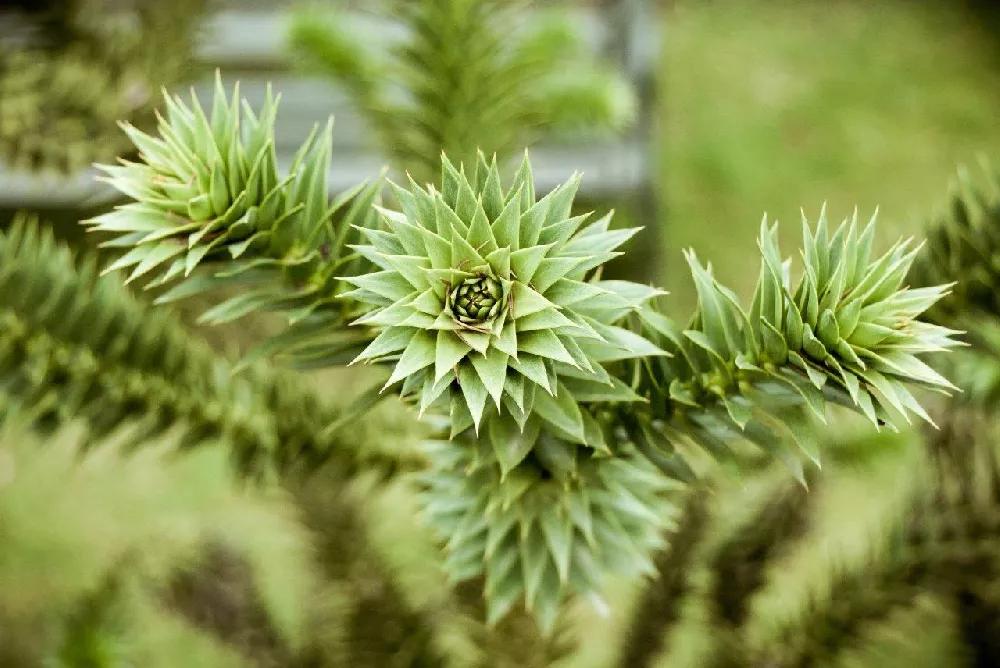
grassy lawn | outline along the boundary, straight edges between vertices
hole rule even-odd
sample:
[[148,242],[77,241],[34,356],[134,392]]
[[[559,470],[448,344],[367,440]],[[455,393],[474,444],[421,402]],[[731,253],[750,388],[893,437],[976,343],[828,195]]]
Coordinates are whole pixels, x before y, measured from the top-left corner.
[[666,280],[679,314],[693,306],[693,290],[680,251],[693,246],[703,261],[712,261],[720,278],[748,297],[757,271],[756,235],[763,212],[781,221],[786,255],[799,246],[800,207],[813,219],[826,200],[831,218],[849,217],[856,204],[864,220],[879,205],[882,243],[903,233],[919,233],[922,218],[941,199],[958,163],[974,165],[979,152],[994,153],[1000,143],[1000,65],[995,45],[954,2],[919,3],[870,0],[830,2],[745,0],[678,0],[667,14],[665,59],[662,82],[662,166],[667,219],[663,231],[668,246]]

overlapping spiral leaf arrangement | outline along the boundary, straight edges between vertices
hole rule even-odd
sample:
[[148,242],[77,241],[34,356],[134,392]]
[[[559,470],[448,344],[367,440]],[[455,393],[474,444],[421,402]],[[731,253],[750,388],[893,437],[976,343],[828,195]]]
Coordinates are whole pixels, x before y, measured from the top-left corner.
[[672,493],[679,485],[659,474],[656,468],[630,450],[614,457],[582,456],[572,476],[554,477],[540,466],[520,466],[507,474],[497,465],[487,444],[471,440],[430,442],[425,449],[433,468],[422,477],[426,487],[423,498],[425,516],[445,546],[447,570],[454,581],[483,576],[488,623],[497,622],[522,600],[544,631],[552,631],[565,596],[571,591],[601,610],[608,608],[603,597],[603,585],[610,574],[630,578],[655,575],[652,554],[665,545],[665,532],[674,528],[677,513]]
[[256,365],[235,376],[230,363],[193,337],[173,315],[141,303],[113,277],[99,277],[97,256],[88,253],[78,258],[32,216],[18,216],[10,228],[0,234],[0,421],[20,419],[46,434],[74,420],[86,426],[85,442],[89,447],[113,435],[134,446],[173,433],[179,450],[190,449],[208,443],[221,443],[231,449],[235,469],[250,479],[311,471],[332,458],[343,471],[376,469],[389,476],[402,467],[416,468],[424,463],[418,452],[410,456],[388,455],[379,442],[366,437],[371,426],[355,421],[350,433],[327,434],[324,428],[342,418],[342,412],[304,389],[298,375],[278,372]]
[[[328,205],[325,186],[309,192],[312,172],[295,173],[283,179],[278,173],[272,130],[278,101],[269,93],[258,118],[248,107],[241,108],[237,89],[230,104],[218,81],[211,116],[207,116],[195,96],[190,107],[178,96],[165,95],[167,115],[160,118],[158,139],[125,124],[121,126],[139,149],[142,161],[101,166],[112,186],[136,200],[89,222],[97,230],[130,234],[120,241],[134,247],[107,270],[132,267],[131,281],[169,262],[164,279],[191,274],[203,259],[226,255],[235,260],[252,250],[263,249],[295,237],[291,228],[306,221],[318,226]],[[308,165],[316,169],[327,161],[311,160]],[[329,150],[325,143],[318,142],[314,151]],[[303,155],[313,147],[306,144]]]
[[148,287],[173,286],[157,299],[162,304],[232,285],[243,290],[204,313],[201,320],[214,324],[228,323],[261,309],[286,313],[290,328],[277,339],[263,342],[248,361],[279,354],[293,366],[310,368],[348,361],[367,343],[338,330],[351,315],[350,304],[338,296],[351,288],[336,277],[366,270],[366,261],[346,248],[357,236],[356,225],[371,227],[379,187],[361,185],[331,199],[327,187],[333,119],[317,134],[318,127],[297,152],[286,175],[279,171],[275,150],[274,123],[280,98],[269,91],[258,113],[240,99],[238,83],[230,101],[217,74],[214,99],[208,114],[192,91],[191,105],[164,92],[166,116],[159,116],[159,137],[150,136],[125,123],[123,128],[139,150],[141,161],[101,166],[107,182],[133,201],[84,223],[93,231],[115,235],[105,246],[129,249],[105,270],[131,269],[127,281],[151,277]]
[[570,210],[579,180],[577,176],[536,202],[530,165],[526,156],[510,188],[502,189],[498,167],[481,156],[471,179],[444,158],[441,192],[412,183],[409,190],[393,187],[403,211],[380,210],[387,230],[362,230],[370,243],[355,248],[382,270],[344,279],[358,288],[343,296],[368,304],[371,310],[353,324],[373,327],[380,333],[355,361],[391,361],[394,367],[386,388],[402,381],[401,395],[414,398],[422,412],[436,408],[450,417],[452,437],[471,427],[488,439],[505,471],[514,467],[530,453],[544,430],[566,441],[608,451],[601,429],[578,404],[598,396],[604,401],[632,401],[640,398],[601,367],[603,363],[662,353],[647,341],[615,323],[662,292],[623,281],[587,280],[637,229],[610,230],[610,215],[588,224],[589,215],[573,216]]
[[[690,477],[690,469],[674,446],[685,435],[721,461],[733,461],[733,441],[746,440],[781,458],[802,479],[800,454],[786,445],[793,431],[780,427],[804,408],[824,422],[828,401],[857,410],[877,425],[898,425],[912,413],[929,422],[930,418],[907,387],[907,383],[946,393],[957,388],[917,356],[955,348],[954,330],[918,320],[919,316],[948,292],[949,285],[910,289],[902,284],[919,249],[904,240],[873,260],[872,255],[875,216],[862,230],[856,216],[830,232],[823,209],[814,233],[803,218],[804,269],[796,287],[791,282],[791,260],[782,260],[778,250],[777,227],[762,222],[759,242],[764,260],[749,312],[743,308],[735,294],[712,277],[711,268],[701,266],[692,252],[687,255],[698,293],[700,307],[685,330],[654,311],[644,309],[640,329],[672,356],[640,360],[636,392],[649,399],[649,409],[624,419],[632,439],[671,475]],[[805,441],[799,443],[805,455],[819,464],[819,455]]]
[[637,229],[610,229],[611,215],[588,223],[590,216],[571,214],[578,176],[536,201],[530,163],[526,155],[509,188],[503,188],[498,167],[480,154],[471,177],[444,158],[440,189],[392,186],[402,211],[380,210],[386,230],[363,230],[370,243],[355,248],[382,270],[347,279],[357,289],[343,296],[367,303],[372,310],[354,323],[378,330],[378,335],[356,361],[389,362],[394,367],[385,387],[396,386],[423,411],[447,415],[452,442],[432,444],[429,454],[433,461],[424,496],[428,519],[447,542],[449,572],[457,581],[484,574],[489,620],[501,619],[520,598],[547,631],[553,627],[560,604],[569,592],[599,600],[601,573],[615,565],[630,576],[652,572],[651,558],[673,509],[665,492],[670,484],[629,448],[612,454],[605,431],[587,405],[642,401],[625,383],[608,373],[603,365],[664,353],[620,324],[663,292],[624,281],[600,281],[599,269]]
[[480,155],[469,171],[443,158],[439,185],[390,185],[395,207],[378,206],[378,185],[330,199],[325,188],[331,129],[304,144],[287,176],[279,176],[273,156],[274,99],[269,98],[259,115],[226,94],[218,84],[211,114],[169,96],[158,139],[127,128],[144,161],[106,168],[111,183],[135,201],[93,221],[93,227],[117,236],[110,244],[130,249],[110,269],[132,267],[130,279],[159,271],[157,283],[176,282],[163,302],[224,285],[243,285],[247,291],[210,309],[205,318],[220,323],[259,310],[284,311],[291,325],[259,350],[305,367],[368,361],[392,366],[383,394],[398,393],[424,413],[444,418],[450,438],[427,447],[431,469],[424,481],[425,516],[446,541],[449,570],[456,580],[484,575],[490,619],[500,619],[519,599],[550,630],[561,602],[572,593],[596,599],[605,569],[634,575],[649,571],[650,557],[671,522],[673,485],[696,476],[677,446],[688,439],[722,460],[732,460],[735,441],[749,441],[780,457],[803,479],[801,461],[780,428],[809,409],[821,419],[830,400],[856,409],[877,423],[896,424],[910,412],[927,417],[905,383],[946,391],[953,387],[917,357],[953,347],[955,331],[917,320],[948,287],[902,287],[916,252],[904,241],[872,261],[873,226],[860,229],[855,218],[830,233],[823,215],[814,234],[805,223],[804,272],[793,288],[790,262],[779,257],[775,228],[761,224],[761,277],[749,311],[689,253],[699,297],[698,310],[684,329],[656,310],[660,289],[601,277],[601,268],[637,230],[611,228],[611,214],[593,221],[572,211],[579,176],[537,199],[528,156],[505,188],[497,164]]

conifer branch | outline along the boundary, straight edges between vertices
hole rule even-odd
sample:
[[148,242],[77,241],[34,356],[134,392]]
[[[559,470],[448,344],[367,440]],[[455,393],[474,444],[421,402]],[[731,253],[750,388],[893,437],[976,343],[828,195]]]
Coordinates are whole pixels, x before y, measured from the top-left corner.
[[407,36],[393,47],[388,56],[372,52],[358,35],[350,33],[341,13],[327,8],[301,10],[294,18],[289,37],[292,50],[306,70],[328,75],[344,88],[374,128],[383,149],[390,154],[393,165],[422,184],[432,181],[439,169],[438,155],[444,152],[456,163],[474,164],[476,148],[503,161],[533,142],[541,132],[554,129],[618,129],[633,121],[636,111],[635,94],[626,80],[588,54],[579,35],[566,18],[553,11],[536,10],[529,25],[517,20],[517,9],[531,3],[507,3],[494,0],[436,0],[432,2],[391,1],[377,4],[377,11],[400,23]]
[[572,593],[601,609],[607,609],[603,593],[605,576],[612,573],[626,577],[651,576],[656,572],[651,555],[665,545],[664,531],[673,528],[678,486],[657,473],[642,457],[626,452],[614,457],[577,455],[573,475],[554,476],[535,456],[505,474],[491,453],[489,444],[466,439],[431,442],[426,445],[430,466],[423,476],[423,509],[427,520],[445,546],[445,568],[455,583],[483,576],[488,625],[496,624],[521,602],[546,634],[555,629],[564,599]]
[[[601,280],[601,268],[637,230],[612,230],[610,214],[596,220],[571,214],[580,176],[537,198],[528,155],[506,188],[497,165],[481,152],[467,170],[444,155],[439,185],[390,184],[398,210],[376,206],[376,189],[352,190],[329,203],[325,177],[331,128],[302,147],[288,177],[277,175],[273,149],[274,99],[269,96],[259,115],[217,85],[211,114],[167,96],[168,114],[156,139],[126,127],[145,161],[105,168],[113,185],[136,200],[90,222],[94,228],[118,235],[110,244],[131,249],[107,270],[133,267],[129,281],[157,270],[162,282],[178,282],[164,302],[226,282],[249,290],[210,310],[205,318],[222,323],[261,309],[287,312],[292,327],[264,345],[266,351],[318,366],[362,361],[393,366],[386,386],[418,406],[421,413],[444,417],[453,444],[433,446],[426,498],[427,516],[449,546],[448,570],[457,581],[484,575],[489,622],[498,621],[521,598],[547,631],[554,628],[561,601],[571,592],[599,601],[601,572],[652,573],[651,558],[672,515],[668,479],[651,475],[650,462],[668,477],[690,482],[696,477],[676,447],[686,437],[721,460],[731,460],[735,441],[750,441],[785,462],[805,482],[801,459],[778,432],[807,409],[823,421],[828,401],[851,407],[877,423],[898,424],[910,412],[929,419],[905,385],[912,383],[946,392],[954,387],[917,356],[952,348],[954,331],[916,319],[947,292],[947,286],[911,290],[900,286],[916,254],[904,241],[872,261],[873,221],[862,231],[854,218],[829,234],[823,214],[814,234],[804,220],[804,276],[793,288],[789,262],[779,258],[775,229],[762,222],[760,280],[749,312],[689,254],[699,298],[698,310],[684,331],[653,307],[662,290],[625,281]],[[800,442],[804,454],[818,463],[820,453]],[[361,408],[381,395],[376,388],[363,397]],[[544,508],[564,508],[554,519]],[[351,201],[346,216],[334,216]]]
[[143,127],[153,120],[152,107],[157,87],[176,84],[189,72],[195,32],[208,4],[205,0],[184,0],[168,3],[37,2],[37,8],[20,21],[6,13],[1,29],[14,29],[30,36],[23,46],[6,45],[0,52],[0,162],[14,171],[68,174],[87,167],[96,160],[110,160],[129,149],[129,142],[117,132],[116,122],[126,119]]
[[[925,420],[930,419],[906,386],[912,384],[947,393],[957,388],[917,356],[944,351],[959,344],[952,337],[958,332],[917,319],[947,292],[948,285],[913,289],[900,287],[918,251],[905,240],[872,261],[873,220],[861,231],[856,216],[829,234],[824,209],[814,234],[803,218],[803,276],[793,288],[790,260],[781,260],[777,245],[777,228],[762,221],[759,245],[764,259],[750,310],[746,312],[733,292],[713,278],[710,267],[702,267],[691,251],[687,256],[699,296],[698,308],[684,330],[652,308],[640,309],[637,330],[670,355],[640,359],[631,366],[632,389],[649,402],[619,408],[612,418],[625,425],[630,438],[668,475],[690,481],[694,474],[675,446],[680,439],[687,438],[725,464],[735,460],[732,444],[747,440],[783,461],[804,484],[804,472],[799,454],[785,444],[795,433],[788,428],[782,438],[780,425],[806,412],[825,422],[827,403],[842,405],[865,415],[872,423],[897,428],[912,413]],[[819,465],[820,454],[801,439],[797,444],[805,456]]]
[[[331,456],[348,469],[379,464],[380,454],[366,444],[371,437],[362,420],[353,429],[322,438],[323,429],[337,418],[337,411],[319,403],[317,398],[302,389],[300,380],[255,366],[245,375],[233,376],[232,366],[197,341],[166,312],[144,308],[115,279],[98,277],[96,258],[88,255],[78,260],[33,219],[22,216],[0,240],[0,360],[2,404],[5,414],[18,414],[36,427],[49,431],[71,420],[82,419],[88,428],[90,444],[108,436],[125,422],[133,424],[129,437],[134,444],[179,428],[181,449],[220,439],[229,445],[239,471],[253,477],[272,471],[312,470]],[[390,472],[399,466],[391,459],[380,464]]]
[[370,270],[370,263],[349,248],[358,241],[358,228],[376,227],[372,203],[378,201],[379,184],[355,187],[330,201],[327,184],[332,136],[332,117],[320,134],[315,131],[299,150],[287,175],[281,176],[276,165],[274,124],[279,98],[268,94],[262,108],[255,113],[239,96],[238,84],[230,101],[217,74],[215,93],[209,113],[193,95],[191,105],[165,92],[167,115],[160,118],[158,138],[124,124],[123,128],[139,150],[141,161],[102,166],[108,183],[133,201],[84,223],[93,231],[115,235],[103,245],[127,251],[104,271],[131,270],[125,282],[148,278],[147,289],[170,287],[155,300],[159,305],[226,288],[238,288],[240,293],[220,301],[201,316],[201,321],[219,326],[262,311],[283,313],[288,328],[252,349],[240,367],[273,357],[297,369],[312,369],[345,364],[371,341],[363,330],[345,331],[345,326],[357,309],[339,297],[352,288],[340,278]]

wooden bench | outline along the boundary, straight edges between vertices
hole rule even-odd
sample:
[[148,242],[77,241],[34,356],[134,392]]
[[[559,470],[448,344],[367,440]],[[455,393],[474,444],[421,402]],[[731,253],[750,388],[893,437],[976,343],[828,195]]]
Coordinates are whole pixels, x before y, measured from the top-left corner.
[[[334,114],[334,161],[328,177],[334,193],[378,174],[386,162],[365,127],[365,121],[328,79],[307,77],[290,70],[286,49],[287,15],[279,2],[266,9],[219,11],[206,25],[201,36],[198,60],[209,72],[219,67],[228,86],[239,78],[242,93],[254,107],[261,103],[268,80],[282,97],[276,128],[279,163],[286,166],[314,124]],[[556,136],[532,148],[532,160],[540,191],[556,186],[576,170],[585,173],[580,195],[589,199],[635,195],[651,188],[653,148],[649,133],[652,83],[658,58],[657,23],[650,14],[649,0],[615,0],[610,7],[595,6],[567,8],[572,20],[593,51],[610,55],[641,92],[642,107],[638,125],[618,137],[561,139]],[[43,177],[5,172],[0,164],[0,207],[88,208],[98,206],[114,197],[103,184],[95,183],[92,170],[67,178]],[[399,26],[378,22],[368,15],[350,12],[351,31],[383,40],[399,36]],[[211,77],[207,77],[194,85],[203,103],[211,99]]]

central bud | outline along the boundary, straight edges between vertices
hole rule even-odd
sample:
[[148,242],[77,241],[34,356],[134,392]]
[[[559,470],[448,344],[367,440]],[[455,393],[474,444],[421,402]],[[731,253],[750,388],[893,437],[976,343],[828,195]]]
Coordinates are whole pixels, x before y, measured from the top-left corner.
[[474,329],[494,319],[501,310],[503,302],[503,287],[500,281],[485,274],[465,279],[453,286],[448,295],[448,300],[453,316],[458,323]]

